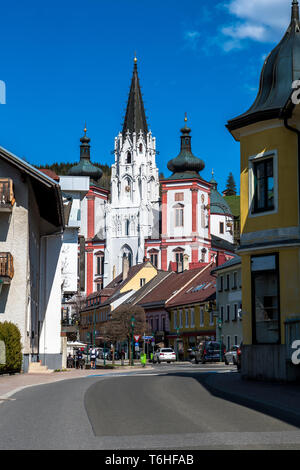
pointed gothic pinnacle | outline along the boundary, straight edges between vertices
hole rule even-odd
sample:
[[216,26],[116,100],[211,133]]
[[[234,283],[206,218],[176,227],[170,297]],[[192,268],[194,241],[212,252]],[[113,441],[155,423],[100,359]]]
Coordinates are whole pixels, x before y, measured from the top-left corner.
[[292,20],[298,20],[299,22],[299,7],[298,0],[293,0],[292,5]]

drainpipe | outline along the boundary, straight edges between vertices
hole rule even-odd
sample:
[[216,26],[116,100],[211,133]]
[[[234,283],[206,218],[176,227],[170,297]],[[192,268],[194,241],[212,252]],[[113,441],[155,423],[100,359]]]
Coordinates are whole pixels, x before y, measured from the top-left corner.
[[284,124],[286,128],[287,129],[297,134],[298,142],[298,225],[300,225],[300,131],[297,131],[299,130],[295,128],[290,126],[288,123],[288,119],[286,116],[284,119]]

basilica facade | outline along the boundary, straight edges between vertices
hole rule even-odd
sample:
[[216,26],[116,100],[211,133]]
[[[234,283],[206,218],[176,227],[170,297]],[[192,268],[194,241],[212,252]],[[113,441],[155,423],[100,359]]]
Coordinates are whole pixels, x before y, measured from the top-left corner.
[[90,141],[85,132],[80,144],[80,162],[72,168],[67,176],[61,177],[61,186],[63,191],[73,199],[69,225],[78,227],[79,239],[78,258],[80,289],[88,295],[96,291],[101,291],[122,272],[124,257],[130,266],[138,265],[149,259],[157,269],[165,271],[171,270],[180,271],[197,267],[209,263],[222,256],[224,260],[231,258],[234,250],[233,239],[233,218],[230,208],[217,189],[216,180],[205,181],[200,175],[205,166],[203,161],[193,155],[191,143],[191,130],[187,125],[187,117],[184,126],[181,130],[179,155],[167,164],[172,175],[160,181],[158,168],[156,164],[156,139],[148,128],[138,74],[137,62],[135,58],[131,84],[123,127],[114,140],[114,162],[111,167],[110,191],[101,187],[102,170],[91,163]]

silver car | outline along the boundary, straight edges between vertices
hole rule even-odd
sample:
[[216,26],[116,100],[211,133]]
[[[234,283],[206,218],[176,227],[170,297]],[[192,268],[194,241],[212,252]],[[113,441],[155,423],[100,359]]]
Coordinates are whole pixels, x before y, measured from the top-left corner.
[[225,353],[225,364],[227,365],[232,363],[232,364],[236,365],[237,363],[237,351],[239,347],[238,345],[233,345],[229,351]]
[[176,360],[176,355],[173,349],[169,348],[160,348],[160,349],[156,351],[154,355],[153,360],[154,363],[159,362],[157,363],[164,362],[168,362],[166,363],[175,362]]

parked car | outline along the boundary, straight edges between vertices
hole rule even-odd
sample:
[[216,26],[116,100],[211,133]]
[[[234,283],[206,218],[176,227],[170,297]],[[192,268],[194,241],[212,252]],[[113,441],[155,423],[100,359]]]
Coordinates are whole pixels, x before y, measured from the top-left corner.
[[[200,361],[203,364],[207,362],[216,362],[220,361],[220,343],[215,341],[205,341],[199,345],[198,350],[195,351],[195,362],[197,365]],[[221,361],[224,361],[224,357],[226,350],[225,346],[223,343],[221,346]]]
[[235,365],[237,364],[237,351],[239,347],[238,345],[233,345],[230,350],[225,353],[225,355],[224,360],[226,365],[231,364],[231,363]]
[[[97,357],[100,359],[104,359],[104,348],[98,348],[98,352]],[[105,348],[105,358],[106,360],[110,360],[111,358],[111,353],[109,348]]]
[[153,363],[158,363],[165,362],[169,363],[177,361],[176,360],[176,355],[173,349],[169,348],[159,348],[154,354],[153,359]]
[[237,350],[237,355],[236,360],[237,370],[240,371],[241,369],[241,364],[242,348],[242,343],[241,343]]

